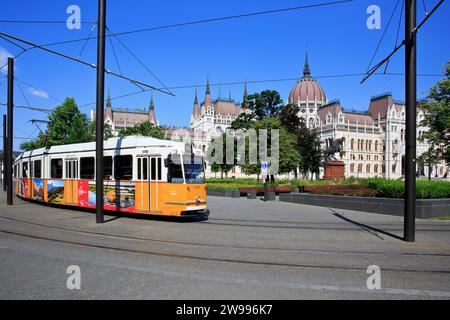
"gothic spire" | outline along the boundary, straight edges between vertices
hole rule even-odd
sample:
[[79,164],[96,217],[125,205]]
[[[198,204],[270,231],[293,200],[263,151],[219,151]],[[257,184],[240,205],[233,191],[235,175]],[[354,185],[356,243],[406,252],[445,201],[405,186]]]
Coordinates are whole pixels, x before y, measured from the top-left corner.
[[310,69],[308,61],[308,54],[306,51],[306,55],[305,62],[303,72],[304,77],[309,77],[311,72],[310,73]]
[[197,89],[197,88],[196,86],[195,89],[195,94],[194,101],[194,105],[198,105]]
[[151,95],[150,103],[149,108],[149,110],[154,110],[154,108],[153,95]]
[[109,86],[108,88],[108,93],[107,97],[106,106],[107,108],[111,108],[112,107],[111,103],[110,92]]
[[245,80],[244,87],[243,101],[242,104],[244,109],[247,109],[248,105],[248,99],[247,88],[247,84]]
[[210,95],[209,79],[209,76],[207,76],[207,80],[206,91],[206,95]]

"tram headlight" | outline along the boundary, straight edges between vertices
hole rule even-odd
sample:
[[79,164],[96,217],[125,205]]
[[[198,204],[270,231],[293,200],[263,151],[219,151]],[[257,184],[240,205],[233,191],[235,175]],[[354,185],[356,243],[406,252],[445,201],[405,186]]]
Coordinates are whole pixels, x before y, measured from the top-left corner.
[[196,202],[198,205],[201,201],[201,200],[198,195],[196,198]]

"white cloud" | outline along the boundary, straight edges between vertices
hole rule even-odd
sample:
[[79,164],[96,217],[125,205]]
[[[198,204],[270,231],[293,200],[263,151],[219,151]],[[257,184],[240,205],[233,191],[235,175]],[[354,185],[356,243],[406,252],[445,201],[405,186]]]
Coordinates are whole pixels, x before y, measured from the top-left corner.
[[49,99],[49,97],[48,93],[42,90],[33,88],[30,88],[29,91],[29,93],[37,97],[42,98]]
[[0,71],[1,72],[5,74],[6,74],[8,69],[7,62],[8,57],[12,57],[14,56],[5,49],[6,48],[0,47],[0,69],[3,65],[4,66]]

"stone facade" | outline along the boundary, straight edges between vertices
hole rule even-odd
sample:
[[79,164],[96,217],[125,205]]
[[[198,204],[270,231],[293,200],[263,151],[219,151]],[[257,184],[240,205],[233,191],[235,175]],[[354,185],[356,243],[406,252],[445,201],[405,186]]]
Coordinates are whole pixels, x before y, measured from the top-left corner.
[[[151,95],[150,102],[148,112],[147,112],[145,107],[142,109],[138,108],[133,111],[126,108],[117,108],[113,110],[111,102],[110,93],[108,89],[108,94],[106,104],[106,108],[104,114],[104,122],[110,126],[112,130],[113,135],[117,136],[120,130],[125,128],[134,126],[143,122],[148,121],[156,125],[160,125],[156,118],[153,98]],[[95,121],[95,112],[91,109],[91,121]]]

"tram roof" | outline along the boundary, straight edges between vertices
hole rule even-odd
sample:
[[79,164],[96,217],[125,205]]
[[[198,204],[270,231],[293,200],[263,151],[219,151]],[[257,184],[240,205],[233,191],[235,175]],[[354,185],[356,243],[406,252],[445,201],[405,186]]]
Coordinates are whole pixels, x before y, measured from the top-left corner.
[[[104,141],[104,150],[111,149],[133,148],[140,147],[175,147],[183,150],[184,146],[184,142],[180,142],[168,140],[164,140],[151,137],[139,136],[129,136],[125,137],[114,137]],[[27,151],[18,156],[16,160],[25,157],[36,156],[46,154],[64,153],[88,151],[95,151],[96,147],[96,142],[85,142],[87,143],[82,143],[52,146],[48,149],[42,148]]]

